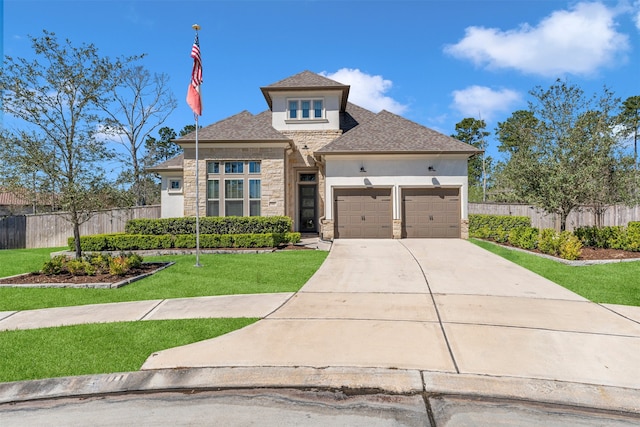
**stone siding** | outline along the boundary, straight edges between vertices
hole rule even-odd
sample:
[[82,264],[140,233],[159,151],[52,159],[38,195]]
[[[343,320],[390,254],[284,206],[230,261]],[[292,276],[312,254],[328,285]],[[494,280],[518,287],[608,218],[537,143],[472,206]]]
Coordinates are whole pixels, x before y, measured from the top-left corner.
[[398,219],[394,219],[393,222],[393,233],[392,237],[395,239],[401,239],[402,237],[402,220]]
[[[281,148],[199,148],[199,216],[206,216],[207,194],[207,161],[244,160],[255,160],[261,162],[261,215],[266,216],[285,215],[285,150]],[[196,211],[195,180],[195,149],[184,149],[184,216],[195,216]]]
[[461,227],[460,232],[461,230],[461,236],[459,236],[463,239],[469,239],[469,221],[468,219],[464,219],[462,220],[461,221]]
[[287,137],[293,140],[296,148],[287,155],[287,172],[286,180],[287,186],[286,215],[292,218],[294,225],[294,230],[297,230],[297,200],[298,172],[317,172],[317,192],[318,198],[316,206],[319,220],[318,227],[319,231],[324,232],[325,227],[320,220],[324,217],[325,207],[325,170],[323,165],[316,162],[313,153],[326,145],[343,134],[341,130],[320,130],[316,131],[280,131]]
[[324,240],[328,241],[332,241],[334,238],[334,231],[335,233],[334,222],[331,220],[324,220],[324,219],[320,221],[320,237]]

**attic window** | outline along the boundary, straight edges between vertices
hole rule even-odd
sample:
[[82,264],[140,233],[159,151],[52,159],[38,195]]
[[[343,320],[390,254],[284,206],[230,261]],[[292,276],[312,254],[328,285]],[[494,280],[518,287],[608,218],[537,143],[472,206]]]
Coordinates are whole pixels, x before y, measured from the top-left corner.
[[321,120],[325,118],[324,109],[324,104],[323,99],[289,99],[287,104],[288,108],[287,115],[288,120]]

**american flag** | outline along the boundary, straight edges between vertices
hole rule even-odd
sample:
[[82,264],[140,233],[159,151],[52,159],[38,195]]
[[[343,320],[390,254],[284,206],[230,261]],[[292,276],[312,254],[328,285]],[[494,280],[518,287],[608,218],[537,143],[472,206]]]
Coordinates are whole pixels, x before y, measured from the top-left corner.
[[195,38],[191,52],[191,56],[194,60],[191,78],[191,82],[189,85],[186,101],[196,115],[201,116],[202,114],[202,106],[200,90],[200,86],[203,81],[202,78],[202,67],[198,35],[197,32]]

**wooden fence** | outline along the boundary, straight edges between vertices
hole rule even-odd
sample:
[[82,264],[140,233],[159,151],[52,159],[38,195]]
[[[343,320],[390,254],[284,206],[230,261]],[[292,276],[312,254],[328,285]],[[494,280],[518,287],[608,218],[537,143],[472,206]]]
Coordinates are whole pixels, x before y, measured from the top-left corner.
[[[520,204],[476,203],[469,203],[469,214],[476,214],[510,215],[515,216],[527,216],[531,218],[532,226],[538,228],[552,228],[560,231],[560,221],[559,216],[553,214],[549,214],[542,210],[533,206]],[[632,207],[616,205],[607,207],[601,217],[601,226],[625,226],[632,221],[640,221],[640,205]],[[581,226],[591,226],[596,225],[595,216],[589,209],[584,208],[574,209],[568,217],[566,224],[566,229],[571,231]]]
[[[67,238],[73,236],[73,229],[71,225],[65,218],[63,213],[49,214],[23,215],[0,218],[0,249],[42,248],[67,246]],[[160,218],[160,205],[149,206],[99,211],[80,227],[80,235],[85,235],[124,232],[127,220],[137,218]]]

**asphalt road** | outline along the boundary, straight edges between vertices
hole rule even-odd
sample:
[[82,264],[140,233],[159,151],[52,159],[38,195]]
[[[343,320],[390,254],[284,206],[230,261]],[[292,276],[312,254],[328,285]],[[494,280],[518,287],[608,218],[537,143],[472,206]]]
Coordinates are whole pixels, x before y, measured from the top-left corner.
[[339,391],[281,389],[197,391],[115,395],[35,401],[0,406],[0,423],[3,427],[20,426],[117,426],[132,425],[139,426],[262,426],[266,427],[301,426],[344,426],[357,427],[410,426],[568,426],[637,426],[640,419],[620,414],[592,412],[532,403],[494,400],[472,400],[465,398],[435,396],[426,398],[423,394],[407,395],[371,394],[349,395]]

